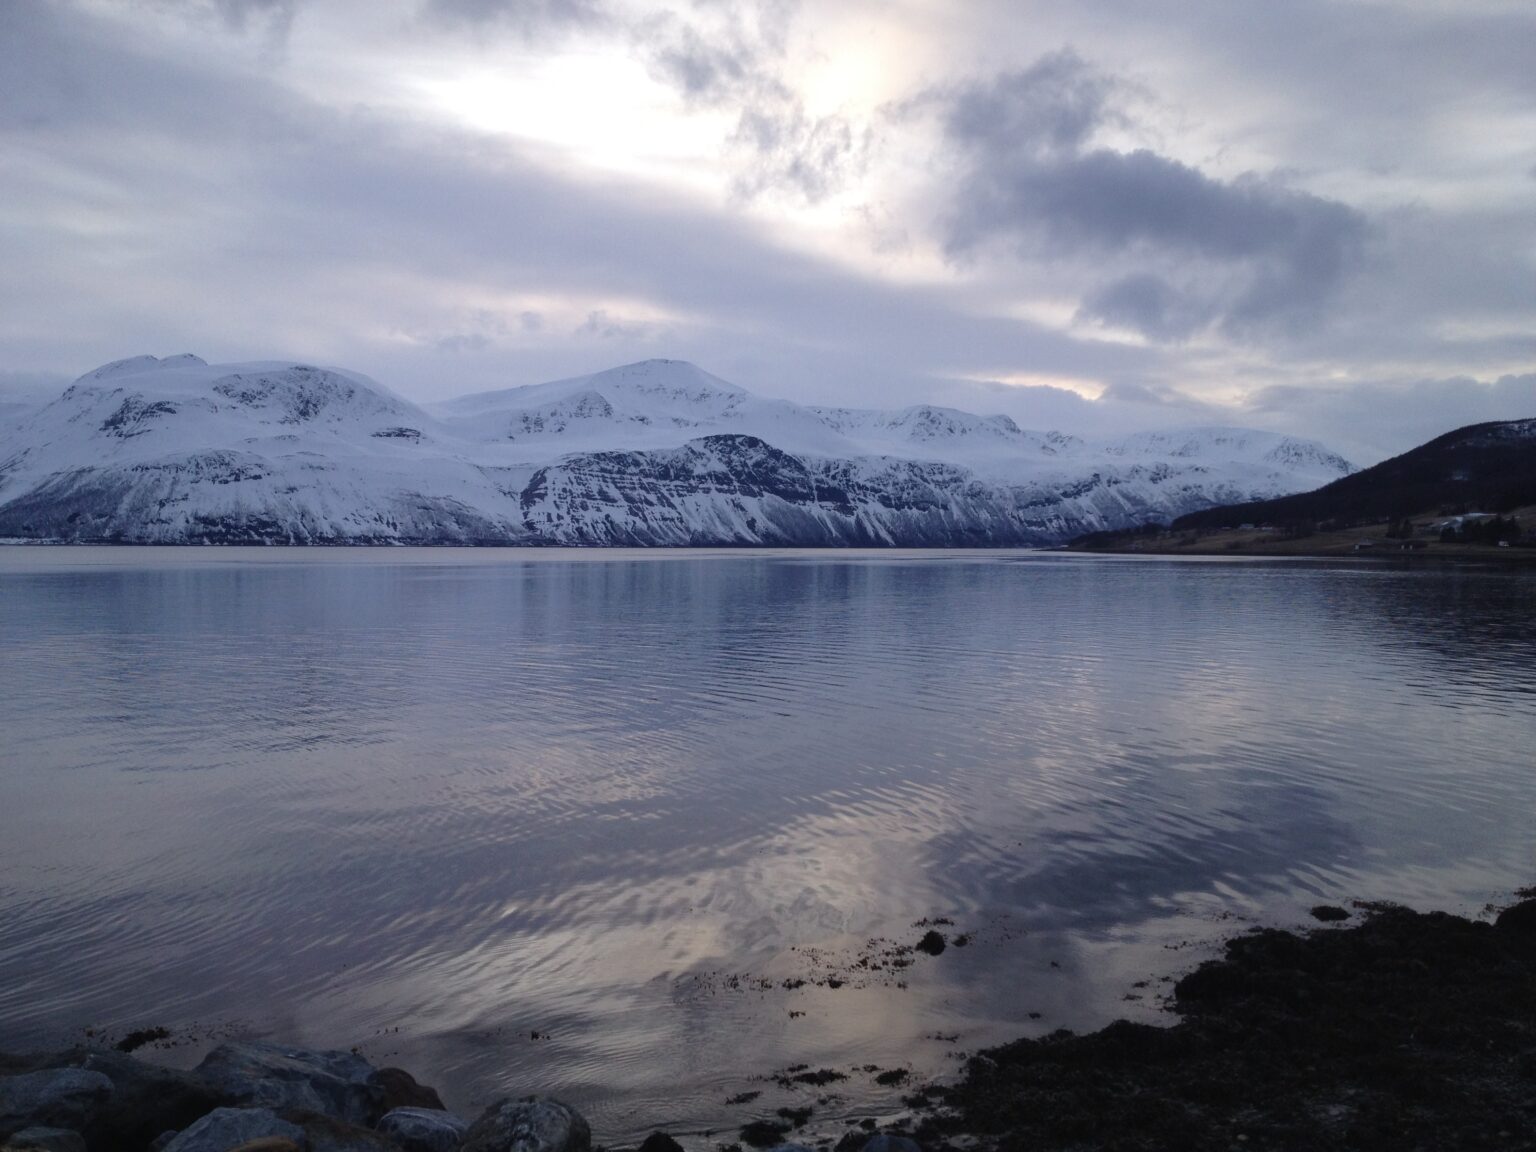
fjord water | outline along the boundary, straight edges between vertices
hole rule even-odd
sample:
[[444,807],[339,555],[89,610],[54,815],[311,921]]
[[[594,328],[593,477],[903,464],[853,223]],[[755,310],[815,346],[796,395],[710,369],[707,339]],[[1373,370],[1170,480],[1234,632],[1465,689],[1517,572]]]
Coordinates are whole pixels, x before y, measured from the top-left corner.
[[[1536,572],[1363,563],[1148,561],[1022,553],[652,552],[0,548],[0,1048],[66,1044],[93,1029],[169,1025],[186,1044],[158,1057],[186,1062],[223,1035],[256,1034],[363,1053],[414,1070],[467,1113],[503,1091],[553,1091],[581,1105],[609,1144],[662,1125],[698,1132],[792,1098],[752,1078],[789,1064],[954,1069],[953,1051],[1054,1029],[1157,1016],[1158,977],[1186,970],[1246,923],[1298,924],[1311,904],[1370,897],[1470,912],[1536,878]],[[870,937],[909,943],[937,916],[974,941],[896,970],[859,966]],[[832,1121],[895,1104],[898,1093],[854,1072],[819,1113]],[[767,1088],[753,1108],[725,1108],[727,1095]]]

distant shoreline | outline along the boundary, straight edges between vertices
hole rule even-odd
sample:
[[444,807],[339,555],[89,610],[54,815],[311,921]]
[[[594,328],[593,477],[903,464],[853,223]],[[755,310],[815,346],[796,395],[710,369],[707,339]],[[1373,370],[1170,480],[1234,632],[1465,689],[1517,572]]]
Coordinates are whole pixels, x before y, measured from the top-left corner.
[[1152,559],[1199,558],[1364,561],[1402,566],[1470,562],[1501,566],[1536,566],[1536,547],[1498,547],[1431,543],[1423,548],[1404,551],[1390,545],[1359,549],[1348,543],[1270,540],[1232,543],[1226,533],[1211,537],[1181,541],[1157,540],[1127,535],[1105,543],[1040,546],[959,544],[953,545],[826,545],[717,543],[633,545],[629,544],[527,543],[429,541],[314,541],[310,542],[236,541],[160,542],[0,538],[0,547],[70,550],[98,548],[124,551],[214,551],[240,549],[273,552],[337,552],[380,553],[419,550],[546,553],[564,551],[592,554],[631,552],[674,554],[690,552],[768,553],[809,552],[831,556],[864,554],[1023,553],[1045,556],[1142,557]]
[[1536,565],[1536,546],[1502,546],[1445,542],[1420,537],[1407,542],[1387,538],[1385,523],[1357,529],[1322,533],[1300,538],[1285,538],[1263,529],[1232,529],[1213,532],[1167,531],[1156,534],[1120,533],[1075,541],[1064,549],[1072,554],[1169,557],[1188,556],[1241,558],[1254,557],[1326,560],[1365,560],[1405,564],[1470,561],[1500,565]]

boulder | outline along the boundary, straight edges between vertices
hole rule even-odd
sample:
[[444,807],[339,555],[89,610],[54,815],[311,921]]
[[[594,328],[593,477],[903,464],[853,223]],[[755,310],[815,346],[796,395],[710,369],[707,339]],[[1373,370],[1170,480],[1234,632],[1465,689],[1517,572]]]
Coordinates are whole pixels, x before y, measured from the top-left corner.
[[789,1123],[776,1120],[756,1119],[743,1125],[738,1134],[739,1142],[755,1149],[772,1149],[780,1147],[791,1127]]
[[223,1044],[207,1055],[194,1072],[224,1103],[235,1107],[314,1112],[362,1126],[370,1126],[382,1113],[383,1088],[371,1081],[376,1070],[356,1052],[316,1051],[268,1043],[246,1041]]
[[308,1141],[302,1128],[279,1117],[272,1110],[264,1108],[217,1108],[181,1132],[164,1147],[162,1152],[229,1152],[253,1142],[276,1137],[286,1140],[302,1150],[308,1148]]
[[488,1107],[469,1129],[461,1152],[590,1152],[591,1138],[589,1124],[575,1109],[550,1097],[528,1096],[520,1098],[506,1098]]
[[0,1152],[86,1152],[86,1142],[81,1134],[72,1130],[43,1127],[31,1127],[13,1134],[6,1140]]
[[388,1112],[377,1124],[378,1131],[392,1140],[406,1152],[456,1152],[463,1143],[469,1128],[468,1122],[446,1111],[415,1107],[401,1107]]
[[435,1089],[418,1083],[411,1074],[402,1069],[387,1066],[374,1072],[369,1081],[381,1090],[380,1110],[384,1113],[404,1108],[427,1109],[446,1112],[446,1107]]
[[149,1064],[117,1051],[85,1050],[72,1055],[75,1066],[107,1076],[112,1084],[112,1093],[83,1130],[91,1147],[136,1149],[148,1146],[159,1132],[182,1130],[220,1105],[224,1101],[199,1078],[190,1073]]
[[880,1133],[870,1137],[863,1146],[863,1152],[922,1152],[918,1143],[909,1137]]
[[657,1131],[647,1136],[640,1146],[638,1152],[684,1152],[682,1146],[668,1134]]
[[1505,909],[1496,918],[1495,927],[1501,931],[1515,935],[1536,937],[1536,899],[1529,899]]
[[316,1112],[288,1112],[282,1117],[302,1128],[306,1141],[307,1152],[400,1152],[399,1146],[385,1135],[373,1130],[360,1127]]
[[75,1068],[51,1068],[23,1074],[0,1077],[0,1139],[32,1127],[48,1127],[79,1131],[98,1113],[113,1092],[112,1081],[102,1073]]

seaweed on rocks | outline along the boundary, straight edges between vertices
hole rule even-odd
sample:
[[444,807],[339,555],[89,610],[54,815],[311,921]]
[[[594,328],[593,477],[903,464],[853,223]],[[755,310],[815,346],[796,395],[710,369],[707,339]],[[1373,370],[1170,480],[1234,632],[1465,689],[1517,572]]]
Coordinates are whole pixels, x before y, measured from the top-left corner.
[[823,1068],[811,1071],[804,1065],[794,1065],[773,1077],[774,1082],[785,1088],[797,1085],[806,1085],[816,1087],[823,1087],[829,1084],[847,1079],[847,1074],[831,1068]]
[[754,1120],[744,1125],[740,1130],[739,1136],[742,1142],[754,1148],[767,1148],[779,1145],[790,1130],[790,1124],[782,1122],[763,1120]]
[[114,1045],[116,1050],[123,1053],[131,1053],[145,1045],[169,1039],[171,1034],[169,1030],[162,1026],[132,1030]]
[[1221,959],[1206,962],[1175,984],[1174,1010],[1181,1019],[1169,1028],[1120,1021],[1087,1036],[1062,1031],[1005,1045],[972,1057],[959,1084],[932,1089],[919,1136],[929,1147],[963,1133],[1000,1152],[1088,1147],[1107,1150],[1180,1149],[1440,1150],[1536,1147],[1536,899],[1501,912],[1495,924],[1380,905],[1356,925],[1297,933],[1262,929],[1230,940]]
[[943,953],[946,947],[946,938],[939,932],[930,928],[914,947],[919,951],[932,956],[937,956]]

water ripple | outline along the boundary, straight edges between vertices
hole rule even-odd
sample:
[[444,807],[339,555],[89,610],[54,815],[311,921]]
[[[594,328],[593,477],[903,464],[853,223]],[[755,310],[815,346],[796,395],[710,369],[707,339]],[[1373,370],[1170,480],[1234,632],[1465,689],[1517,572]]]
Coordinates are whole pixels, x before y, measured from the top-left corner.
[[[972,1046],[1032,1028],[1092,1025],[1124,1010],[1120,980],[1166,970],[1169,941],[1212,940],[1229,918],[1285,920],[1317,902],[1366,895],[1466,907],[1532,877],[1530,736],[1536,729],[1530,575],[1346,565],[1127,562],[1020,554],[272,552],[0,549],[0,1026],[16,1043],[61,1043],[78,1027],[227,1022],[386,1056],[441,1082],[452,1104],[468,1109],[497,1091],[555,1087],[592,1111],[604,1136],[620,1141],[664,1120],[699,1130],[729,1118],[721,1102],[747,1078],[793,1060],[948,1066],[942,1031]],[[882,984],[793,987],[874,936],[909,937],[916,918],[956,917],[977,942]]]

